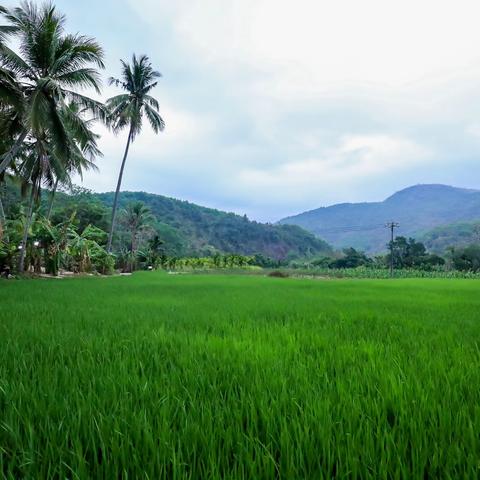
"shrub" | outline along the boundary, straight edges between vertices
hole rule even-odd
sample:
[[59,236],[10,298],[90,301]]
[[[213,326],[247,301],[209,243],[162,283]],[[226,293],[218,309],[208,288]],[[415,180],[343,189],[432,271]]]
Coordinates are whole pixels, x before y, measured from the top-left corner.
[[268,276],[271,277],[281,278],[285,278],[289,277],[289,274],[285,272],[277,270],[275,270],[273,271],[268,273]]

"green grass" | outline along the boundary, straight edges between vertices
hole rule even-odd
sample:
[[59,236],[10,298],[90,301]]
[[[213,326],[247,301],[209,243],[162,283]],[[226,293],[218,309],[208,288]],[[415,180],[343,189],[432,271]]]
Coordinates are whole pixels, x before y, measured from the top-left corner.
[[0,477],[37,479],[56,478],[152,479],[267,478],[370,478],[375,479],[478,478],[480,474],[480,282],[473,280],[333,280],[327,281],[237,276],[142,273],[129,277],[0,282]]

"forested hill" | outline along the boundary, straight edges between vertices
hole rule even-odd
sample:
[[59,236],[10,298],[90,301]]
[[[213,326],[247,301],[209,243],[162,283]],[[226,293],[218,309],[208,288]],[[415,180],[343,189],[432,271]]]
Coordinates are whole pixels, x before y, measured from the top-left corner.
[[[169,255],[182,256],[208,255],[216,252],[223,253],[235,253],[247,255],[260,254],[279,260],[332,254],[332,248],[325,242],[297,226],[264,224],[249,220],[242,216],[196,205],[188,202],[153,194],[141,192],[122,192],[120,198],[120,209],[124,208],[128,203],[140,201],[145,203],[150,209],[156,221],[154,226],[165,243],[166,250]],[[60,193],[57,194],[52,218],[62,219],[76,209],[78,221],[84,224],[93,223],[103,229],[107,229],[114,193],[87,193],[83,192],[74,196]],[[10,186],[3,196],[7,210],[13,205],[18,203],[20,199],[17,187]],[[50,195],[46,191],[42,196],[44,211]]]
[[388,240],[388,233],[384,226],[385,222],[393,220],[400,223],[400,228],[395,231],[398,235],[419,237],[425,232],[439,226],[460,222],[469,222],[480,218],[480,191],[459,188],[443,185],[416,185],[400,191],[381,202],[361,203],[346,203],[320,208],[281,220],[280,224],[290,224],[300,226],[319,236],[338,248],[352,246],[372,253],[384,251]]
[[[161,236],[170,248],[178,255],[199,255],[208,254],[218,251],[226,253],[232,252],[247,255],[259,253],[272,258],[279,259],[294,258],[331,253],[332,249],[327,243],[299,227],[295,226],[264,224],[248,220],[247,217],[199,206],[189,202],[142,192],[122,192],[120,199],[120,208],[125,207],[128,202],[143,201],[151,210],[157,221]],[[113,193],[93,194],[109,207],[113,202]]]

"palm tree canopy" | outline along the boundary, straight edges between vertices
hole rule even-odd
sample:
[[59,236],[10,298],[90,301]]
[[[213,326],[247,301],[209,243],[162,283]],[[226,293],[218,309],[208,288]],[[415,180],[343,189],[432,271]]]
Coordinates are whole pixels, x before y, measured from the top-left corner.
[[[102,47],[93,39],[79,34],[71,35],[64,33],[65,17],[57,12],[53,4],[47,3],[39,7],[32,1],[22,3],[20,7],[10,8],[0,7],[0,14],[9,23],[0,27],[0,102],[4,105],[13,105],[20,114],[24,131],[36,139],[48,137],[50,146],[48,154],[64,161],[81,155],[86,145],[91,145],[92,136],[87,133],[87,127],[84,123],[86,113],[96,119],[106,119],[106,110],[102,104],[80,93],[81,89],[92,88],[99,93],[101,84],[98,68],[104,68]],[[18,53],[7,45],[6,40],[14,37],[18,43]],[[77,105],[77,109],[67,108],[72,102]]]
[[138,201],[139,202],[129,203],[124,211],[124,222],[127,229],[130,233],[136,234],[144,230],[149,228],[154,220],[154,218],[149,208],[142,202]]
[[121,80],[111,77],[108,84],[118,86],[124,89],[127,93],[118,95],[111,98],[107,101],[107,106],[110,112],[112,127],[115,133],[129,126],[131,130],[132,141],[139,134],[142,128],[143,118],[144,113],[155,133],[163,131],[165,127],[165,123],[159,113],[159,105],[156,99],[149,95],[152,89],[156,86],[161,75],[159,72],[154,70],[149,59],[146,55],[137,56],[133,55],[131,64],[121,60],[122,68]]

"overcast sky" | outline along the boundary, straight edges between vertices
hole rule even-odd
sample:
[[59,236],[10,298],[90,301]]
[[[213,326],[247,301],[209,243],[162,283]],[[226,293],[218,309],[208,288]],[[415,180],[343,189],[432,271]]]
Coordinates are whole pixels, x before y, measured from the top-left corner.
[[[97,37],[106,50],[108,68],[105,77],[119,74],[119,58],[129,58],[133,52],[148,54],[163,76],[155,93],[168,128],[157,137],[147,128],[132,146],[122,188],[162,194],[241,214],[263,221],[275,221],[287,215],[338,202],[381,200],[395,191],[416,183],[443,183],[480,189],[480,2],[471,0],[57,0],[56,4],[68,17],[68,29]],[[85,186],[98,191],[113,190],[127,133],[115,137],[105,133],[100,144],[105,156],[99,161],[100,173],[85,176]],[[105,97],[117,91],[106,87]]]

